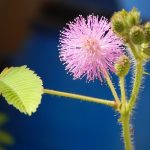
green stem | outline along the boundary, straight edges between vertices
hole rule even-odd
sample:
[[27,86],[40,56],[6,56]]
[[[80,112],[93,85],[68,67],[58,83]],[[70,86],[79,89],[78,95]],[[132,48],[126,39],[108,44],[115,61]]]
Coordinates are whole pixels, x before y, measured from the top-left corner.
[[107,83],[109,86],[114,97],[117,104],[120,105],[120,101],[114,86],[108,74],[107,73],[106,79]]
[[54,95],[59,96],[65,97],[69,98],[76,99],[84,101],[92,102],[106,105],[112,107],[116,108],[114,107],[116,107],[116,103],[113,101],[106,100],[102,99],[96,98],[85,96],[75,94],[63,92],[52,90],[45,89],[42,91],[46,94]]
[[129,111],[132,112],[132,110],[135,106],[136,102],[140,87],[142,82],[143,72],[143,61],[141,60],[137,60],[136,68],[135,73],[135,78],[132,91],[129,102]]
[[125,150],[133,150],[132,140],[131,135],[130,120],[130,114],[124,114],[124,116],[123,114],[121,118],[122,128],[122,133],[124,141]]
[[[123,100],[124,96],[122,97],[122,101],[123,105],[122,106],[121,119],[123,136],[125,148],[125,150],[133,150],[132,140],[131,135],[130,123],[132,112],[136,104],[137,97],[139,93],[139,90],[141,85],[143,74],[143,61],[138,52],[136,48],[132,43],[130,40],[128,43],[129,48],[130,47],[135,58],[136,63],[136,67],[134,81],[132,91],[130,96],[129,103],[123,104],[125,103],[124,101],[126,100]],[[123,86],[123,79],[121,79],[120,82],[120,86]],[[121,87],[122,91],[124,94],[123,87]]]
[[140,59],[140,56],[139,56],[137,51],[134,45],[130,40],[127,45],[127,47],[131,47],[129,48],[131,49],[134,56],[136,60]]
[[125,84],[125,78],[124,77],[120,77],[120,82],[119,80],[120,85],[121,95],[122,104],[125,105],[126,105],[126,97]]

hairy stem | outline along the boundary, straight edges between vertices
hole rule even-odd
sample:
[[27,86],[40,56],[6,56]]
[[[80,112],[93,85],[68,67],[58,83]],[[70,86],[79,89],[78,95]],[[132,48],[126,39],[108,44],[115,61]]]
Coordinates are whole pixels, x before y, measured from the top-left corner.
[[63,92],[52,90],[45,89],[43,90],[45,94],[47,94],[59,96],[65,97],[69,98],[76,99],[84,101],[92,102],[106,105],[112,107],[116,108],[114,107],[116,107],[116,103],[113,101],[107,100],[96,98],[85,96],[75,94]]
[[131,49],[134,56],[136,60],[140,59],[140,57],[137,51],[137,50],[134,45],[130,40],[127,45],[127,47],[131,47],[129,48]]
[[127,104],[126,99],[124,99],[125,95],[124,86],[124,79],[120,79],[120,84],[122,96],[122,107],[121,116],[122,132],[124,141],[125,149],[126,150],[133,150],[133,148],[131,134],[130,122],[132,114],[132,110],[133,110],[136,104],[137,97],[139,93],[139,90],[141,85],[143,74],[143,61],[134,45],[129,41],[128,45],[131,49],[135,59],[136,63],[135,73],[133,86],[129,101]]
[[129,102],[129,111],[132,112],[132,109],[135,107],[137,98],[141,84],[143,75],[143,61],[141,60],[137,60],[136,69],[135,74],[135,78],[132,91]]
[[109,86],[114,97],[117,104],[119,105],[120,103],[120,101],[114,86],[108,74],[107,73],[106,79],[107,83]]
[[121,116],[122,130],[122,134],[124,142],[125,150],[133,150],[132,140],[131,135],[130,120],[130,114],[125,114]]
[[121,100],[123,105],[127,104],[126,103],[126,97],[125,84],[125,78],[124,77],[120,77],[120,82],[119,80],[120,85],[121,95]]

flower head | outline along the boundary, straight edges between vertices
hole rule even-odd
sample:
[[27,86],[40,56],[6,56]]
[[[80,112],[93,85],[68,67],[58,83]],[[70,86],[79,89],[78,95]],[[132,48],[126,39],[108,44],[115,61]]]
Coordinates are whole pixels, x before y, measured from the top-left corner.
[[98,16],[90,15],[87,18],[87,20],[81,16],[77,17],[74,21],[69,23],[65,29],[61,32],[60,37],[60,43],[59,47],[60,53],[60,59],[66,66],[66,70],[72,74],[74,78],[74,79],[86,77],[88,81],[93,80],[98,77],[102,82],[103,77],[104,79],[109,70],[113,72],[115,71],[114,67],[114,63],[120,55],[122,55],[124,49],[122,45],[123,45],[122,41],[114,34],[111,28],[111,26],[107,19],[104,17],[99,18]]

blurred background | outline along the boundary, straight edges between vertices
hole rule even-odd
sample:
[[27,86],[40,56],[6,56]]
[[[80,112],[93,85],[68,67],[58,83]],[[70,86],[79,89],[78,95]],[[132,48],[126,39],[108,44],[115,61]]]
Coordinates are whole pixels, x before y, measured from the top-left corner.
[[[150,14],[149,12],[150,0],[12,0],[0,1],[0,68],[1,70],[8,66],[15,66],[28,65],[28,67],[36,71],[39,76],[43,79],[44,87],[56,90],[72,92],[95,97],[99,97],[109,99],[113,98],[108,88],[105,84],[101,85],[98,81],[86,83],[85,79],[73,81],[71,76],[66,74],[64,67],[59,60],[58,51],[59,32],[67,22],[72,20],[81,13],[84,16],[92,13],[109,18],[111,17],[114,11],[117,11],[123,8],[129,11],[134,6],[138,8],[144,21],[150,20]],[[44,95],[40,106],[37,112],[30,117],[26,116],[7,104],[1,96],[0,111],[4,113],[9,117],[9,121],[3,128],[14,137],[15,142],[7,142],[13,146],[5,146],[5,150],[88,150],[123,150],[123,145],[120,130],[121,132],[120,126],[117,122],[118,117],[113,110],[104,106],[86,102],[82,102],[48,95]],[[135,132],[135,144],[136,150],[150,150],[150,100],[149,102],[150,97],[149,93],[150,89],[150,76],[146,76],[145,78],[143,94],[142,92],[139,97],[140,97],[133,120],[133,129]],[[129,92],[131,84],[128,76],[127,83]],[[117,78],[112,75],[115,84],[117,84]],[[150,72],[150,65],[146,66],[148,72]]]

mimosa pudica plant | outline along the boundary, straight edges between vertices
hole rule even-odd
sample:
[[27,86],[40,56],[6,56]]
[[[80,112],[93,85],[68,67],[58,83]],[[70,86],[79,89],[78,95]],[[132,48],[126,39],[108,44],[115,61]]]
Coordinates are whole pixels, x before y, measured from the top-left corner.
[[[87,82],[96,80],[100,80],[101,84],[105,80],[109,87],[115,100],[108,100],[63,92],[43,88],[43,83],[40,77],[36,73],[25,66],[5,68],[0,75],[0,90],[2,95],[10,105],[12,105],[24,114],[30,115],[36,111],[40,103],[43,94],[47,94],[60,96],[79,100],[93,102],[99,104],[103,104],[112,108],[120,115],[118,120],[122,127],[122,138],[123,136],[125,150],[134,150],[133,140],[133,136],[131,132],[131,120],[133,115],[133,111],[136,105],[142,81],[143,76],[147,74],[144,70],[144,65],[150,60],[150,50],[149,46],[150,42],[150,22],[142,24],[139,11],[134,7],[130,12],[123,10],[114,13],[110,22],[104,17],[99,18],[99,16],[91,15],[85,18],[81,15],[71,22],[69,22],[60,34],[59,57],[65,66],[65,70],[73,76],[73,79],[79,79],[86,78]],[[128,75],[130,68],[133,68],[133,77],[130,78],[133,82],[130,95],[128,98],[126,93],[128,92],[126,86],[126,76]],[[121,94],[121,96],[118,94],[112,81],[110,75],[111,73],[115,73],[119,79],[119,83]]]

